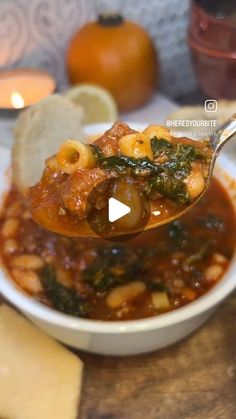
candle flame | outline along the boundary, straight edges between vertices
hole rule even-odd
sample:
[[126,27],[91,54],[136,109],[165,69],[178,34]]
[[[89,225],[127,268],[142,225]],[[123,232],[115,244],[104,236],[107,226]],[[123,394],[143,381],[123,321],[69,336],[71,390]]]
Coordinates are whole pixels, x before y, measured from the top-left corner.
[[24,100],[20,93],[16,91],[15,91],[11,93],[11,102],[13,106],[15,109],[19,109],[23,108],[25,104],[24,101]]

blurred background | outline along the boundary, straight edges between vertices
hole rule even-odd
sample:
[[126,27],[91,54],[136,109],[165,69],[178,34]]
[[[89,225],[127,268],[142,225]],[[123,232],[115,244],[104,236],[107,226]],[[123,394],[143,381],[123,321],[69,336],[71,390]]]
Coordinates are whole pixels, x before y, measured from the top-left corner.
[[67,76],[64,58],[67,46],[75,31],[87,22],[95,19],[98,13],[114,10],[121,12],[123,16],[142,25],[150,35],[159,54],[162,69],[160,89],[173,98],[195,90],[196,84],[190,62],[190,54],[185,39],[189,16],[189,0],[167,0],[163,1],[157,0],[149,0],[145,2],[141,0],[118,0],[114,1],[108,0],[99,1],[95,0],[30,0],[0,0],[0,69],[15,67],[38,67],[46,69],[55,75],[60,89],[64,88],[67,82]]
[[[211,119],[214,115],[219,123],[223,121],[235,110],[236,88],[236,0],[204,0],[149,0],[145,2],[141,0],[30,0],[0,0],[0,112],[5,106],[1,97],[9,95],[12,104],[12,90],[17,103],[17,108],[30,105],[53,91],[64,92],[71,86],[92,83],[106,89],[113,98],[118,109],[123,119],[147,122],[162,122],[171,117],[184,117],[190,119]],[[7,70],[27,69],[44,70],[53,78],[51,88],[41,97],[28,78],[27,88],[31,87],[31,92],[26,92],[26,84],[22,92],[15,78],[14,83],[10,81]],[[105,119],[100,105],[101,115],[90,97],[96,109],[85,109],[89,116],[85,123],[98,122]],[[89,101],[85,97],[85,93],[73,92],[72,97],[81,106]],[[177,109],[177,105],[199,105],[203,108],[184,109],[184,112],[173,116],[172,112]],[[108,104],[109,110],[107,120],[117,117]],[[214,101],[205,106],[205,101],[209,99]],[[7,92],[4,78],[8,78]],[[215,108],[214,100],[219,102]],[[34,93],[34,98],[27,98]],[[46,90],[45,82],[41,80]]]

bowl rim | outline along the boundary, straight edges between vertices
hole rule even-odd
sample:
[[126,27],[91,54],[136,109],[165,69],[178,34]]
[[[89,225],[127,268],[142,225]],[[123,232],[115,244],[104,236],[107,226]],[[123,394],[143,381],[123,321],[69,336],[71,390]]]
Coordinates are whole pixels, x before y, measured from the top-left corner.
[[[29,296],[16,286],[4,267],[0,265],[0,291],[7,300],[18,308],[24,313],[47,323],[73,330],[98,334],[121,334],[142,332],[160,329],[187,321],[192,318],[204,313],[220,303],[230,294],[236,286],[236,252],[222,279],[205,294],[194,301],[184,306],[170,312],[155,316],[142,319],[133,320],[113,321],[93,320],[73,317],[73,316],[61,313],[54,309],[43,304]],[[88,135],[92,135],[100,130],[104,130],[111,126],[111,123],[90,124],[85,130]],[[128,122],[131,126],[137,129],[142,129],[147,125],[146,123]]]

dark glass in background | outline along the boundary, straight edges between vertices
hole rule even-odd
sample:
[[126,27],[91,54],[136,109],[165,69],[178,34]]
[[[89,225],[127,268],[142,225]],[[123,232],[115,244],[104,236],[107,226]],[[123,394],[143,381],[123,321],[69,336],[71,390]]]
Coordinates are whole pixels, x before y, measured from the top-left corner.
[[231,0],[224,2],[220,0],[191,0],[190,20],[187,41],[191,51],[194,71],[201,91],[204,97],[218,99],[236,99],[236,1]]
[[218,19],[229,19],[235,23],[236,26],[236,1],[234,0],[196,0],[195,3],[197,4],[210,14],[214,16]]

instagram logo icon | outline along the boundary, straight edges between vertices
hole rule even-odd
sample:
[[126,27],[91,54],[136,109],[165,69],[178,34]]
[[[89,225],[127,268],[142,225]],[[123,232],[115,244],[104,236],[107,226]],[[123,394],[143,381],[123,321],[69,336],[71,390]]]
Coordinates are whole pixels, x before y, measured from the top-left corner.
[[217,112],[217,100],[211,99],[207,99],[209,100],[205,100],[204,107],[205,111],[208,112]]

